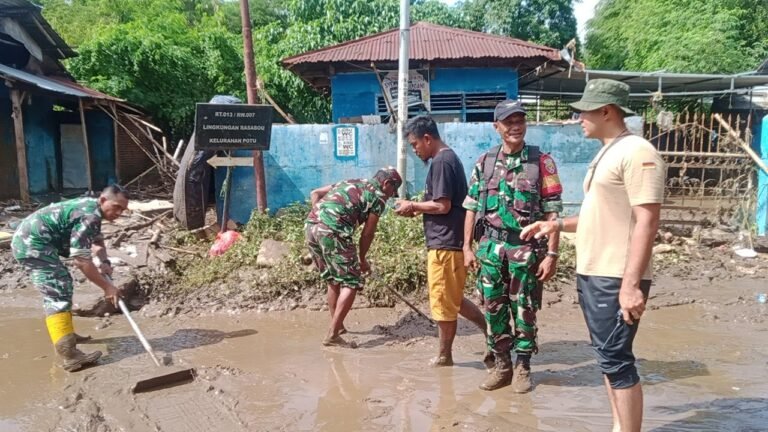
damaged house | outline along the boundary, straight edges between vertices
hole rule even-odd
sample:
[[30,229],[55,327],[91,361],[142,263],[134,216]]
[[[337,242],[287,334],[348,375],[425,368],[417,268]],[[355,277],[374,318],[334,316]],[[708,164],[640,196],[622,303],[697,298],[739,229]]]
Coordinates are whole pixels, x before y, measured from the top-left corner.
[[79,194],[87,190],[97,190],[111,183],[128,181],[153,166],[151,132],[141,110],[125,101],[82,86],[76,82],[60,62],[77,55],[51,27],[41,14],[41,8],[25,0],[0,0],[0,111],[0,200],[12,199],[48,201],[62,196]]

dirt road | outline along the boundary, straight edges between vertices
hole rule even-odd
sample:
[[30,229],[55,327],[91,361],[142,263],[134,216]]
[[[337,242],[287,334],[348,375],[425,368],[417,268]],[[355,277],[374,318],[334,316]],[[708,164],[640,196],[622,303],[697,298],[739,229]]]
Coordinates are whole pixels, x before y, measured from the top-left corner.
[[[359,349],[324,349],[320,344],[327,322],[327,313],[302,310],[264,313],[256,312],[151,318],[136,315],[155,347],[179,366],[197,366],[200,376],[195,383],[135,396],[128,392],[131,383],[159,372],[143,351],[122,317],[76,319],[76,329],[95,338],[84,350],[101,349],[105,354],[100,365],[71,375],[53,367],[52,349],[43,325],[37,293],[28,288],[0,292],[0,431],[76,430],[81,431],[277,431],[609,431],[610,412],[579,309],[572,304],[572,293],[540,313],[540,354],[533,358],[534,392],[516,396],[509,391],[483,392],[476,388],[485,375],[480,362],[482,338],[466,321],[461,324],[454,357],[458,364],[454,368],[432,369],[426,365],[436,348],[435,331],[407,309],[354,309],[346,323]],[[755,431],[768,429],[768,322],[768,305],[755,303],[754,293],[765,288],[765,280],[752,278],[708,283],[661,278],[654,288],[651,305],[682,304],[648,311],[635,345],[646,396],[646,431]]]

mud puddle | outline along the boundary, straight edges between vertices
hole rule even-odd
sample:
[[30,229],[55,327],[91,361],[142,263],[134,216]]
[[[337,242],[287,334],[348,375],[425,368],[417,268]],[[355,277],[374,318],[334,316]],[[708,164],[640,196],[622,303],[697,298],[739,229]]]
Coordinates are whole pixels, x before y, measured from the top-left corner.
[[[0,431],[76,430],[81,431],[477,431],[602,431],[611,428],[610,410],[579,310],[565,302],[540,312],[540,354],[533,358],[534,392],[519,396],[505,390],[488,393],[476,389],[486,374],[480,362],[482,342],[478,332],[462,321],[454,352],[455,368],[431,369],[426,365],[437,347],[433,329],[407,309],[355,309],[347,319],[348,338],[357,342],[359,349],[323,348],[320,344],[328,318],[327,313],[303,311],[160,318],[136,317],[156,350],[174,362],[164,370],[153,365],[121,316],[98,319],[75,318],[76,330],[94,336],[93,343],[80,346],[84,351],[103,350],[101,365],[71,375],[53,367],[52,353],[35,292],[18,290],[0,297]],[[764,431],[768,422],[767,323],[713,319],[713,311],[726,318],[725,302],[701,302],[647,312],[636,345],[645,387],[645,431]],[[128,391],[135,381],[168,371],[175,367],[196,367],[200,377],[193,383],[136,396]],[[721,287],[719,293],[732,299],[733,281]]]

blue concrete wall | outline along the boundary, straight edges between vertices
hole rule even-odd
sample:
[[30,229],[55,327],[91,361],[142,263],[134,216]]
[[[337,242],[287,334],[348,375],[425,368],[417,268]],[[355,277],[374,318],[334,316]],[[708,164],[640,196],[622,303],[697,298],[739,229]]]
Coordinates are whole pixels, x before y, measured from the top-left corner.
[[[335,157],[332,129],[335,125],[274,125],[272,132],[271,150],[264,154],[269,209],[273,211],[298,201],[305,201],[312,189],[344,179],[370,177],[379,167],[396,164],[396,138],[385,125],[354,125],[359,131],[358,157],[343,160]],[[526,139],[530,144],[539,145],[545,153],[550,151],[558,164],[565,190],[563,198],[571,212],[576,209],[583,197],[581,185],[589,163],[600,147],[598,141],[584,139],[579,125],[529,125]],[[501,142],[491,123],[445,123],[438,126],[444,139],[457,153],[463,162],[468,177],[473,164],[482,153]],[[241,223],[247,222],[255,205],[255,194],[253,169],[249,167],[236,167],[233,174],[231,210],[232,219]],[[409,193],[420,192],[425,181],[427,167],[409,150],[408,168],[406,177]],[[216,171],[217,197],[227,169],[219,167]],[[238,151],[234,156],[251,156],[250,151]]]
[[[756,219],[758,235],[765,236],[768,231],[768,175],[762,170],[758,168],[758,189]],[[768,164],[768,114],[762,120],[761,134],[759,136],[759,148],[756,150],[766,164]]]
[[59,169],[57,161],[58,133],[58,125],[53,116],[53,104],[52,100],[40,94],[28,95],[23,107],[24,132],[26,145],[29,186],[30,194],[45,193],[58,187]]
[[[453,68],[451,69],[437,69],[432,71],[432,76],[430,80],[430,93],[475,92],[488,92],[505,91],[508,98],[516,98],[518,93],[518,76],[516,70],[509,68]],[[340,73],[331,77],[332,111],[332,118],[334,122],[339,122],[341,117],[349,117],[376,114],[376,101],[377,95],[381,94],[381,88],[374,72],[361,72],[359,73]]]
[[332,111],[332,118],[334,122],[339,122],[340,117],[347,117],[376,114],[376,95],[381,93],[380,87],[377,78],[373,72],[363,72],[361,73],[348,73],[338,74],[331,77]]

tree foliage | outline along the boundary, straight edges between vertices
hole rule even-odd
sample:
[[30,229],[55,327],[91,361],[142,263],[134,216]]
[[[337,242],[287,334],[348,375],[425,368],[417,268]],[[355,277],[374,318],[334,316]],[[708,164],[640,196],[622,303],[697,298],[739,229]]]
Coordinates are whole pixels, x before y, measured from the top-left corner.
[[[161,126],[175,138],[184,137],[191,132],[195,102],[208,101],[214,94],[234,94],[244,99],[245,90],[242,56],[242,42],[239,4],[238,0],[39,0],[45,16],[66,41],[78,50],[79,56],[69,60],[67,65],[75,77],[87,85],[130,101],[147,109]],[[326,122],[330,120],[330,102],[328,97],[320,95],[295,75],[282,67],[281,60],[290,56],[398,27],[399,23],[399,0],[249,0],[254,38],[254,47],[257,72],[271,96],[300,122]],[[577,33],[571,0],[469,0],[450,7],[439,0],[411,0],[411,20],[503,34],[559,48]]]
[[586,62],[591,68],[646,71],[661,70],[672,72],[729,73],[752,70],[768,55],[768,9],[764,0],[601,0],[598,4],[595,17],[588,22],[586,42],[587,55]]
[[218,93],[235,94],[242,97],[245,92],[242,61],[242,43],[240,35],[232,31],[234,18],[239,19],[239,8],[234,15],[230,8],[238,3],[212,0],[44,0],[43,14],[69,43],[78,48],[79,55],[69,60],[67,66],[74,76],[87,85],[137,104],[148,110],[162,127],[175,138],[186,136],[191,132],[195,103],[206,100]]
[[474,30],[509,36],[557,48],[561,48],[571,40],[577,37],[577,24],[573,8],[574,0],[471,0],[462,5],[467,25]]

